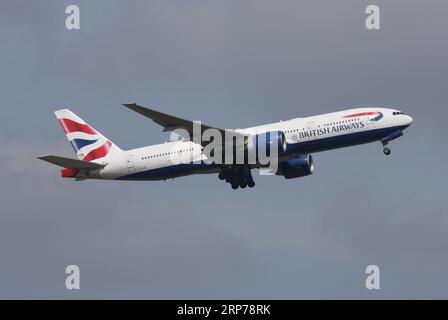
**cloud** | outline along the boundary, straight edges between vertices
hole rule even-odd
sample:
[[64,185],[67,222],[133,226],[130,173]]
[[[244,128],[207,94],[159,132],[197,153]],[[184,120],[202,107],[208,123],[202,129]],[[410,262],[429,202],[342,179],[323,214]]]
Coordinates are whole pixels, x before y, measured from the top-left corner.
[[[110,185],[85,182],[78,183],[58,178],[57,167],[46,170],[48,165],[35,158],[36,151],[44,146],[48,149],[55,144],[35,139],[28,141],[20,139],[2,145],[1,169],[2,211],[0,227],[0,248],[3,258],[1,277],[2,287],[1,297],[77,297],[64,289],[65,266],[75,264],[81,267],[83,297],[201,297],[210,288],[219,288],[235,277],[242,276],[253,268],[252,250],[246,241],[229,235],[224,231],[206,223],[192,210],[180,202],[152,199],[149,204],[140,192],[128,184]],[[139,196],[131,196],[135,191]]]
[[355,183],[343,191],[339,190],[333,199],[322,208],[318,214],[320,221],[320,233],[325,235],[331,243],[345,251],[373,258],[416,261],[430,259],[448,262],[445,247],[448,242],[448,235],[442,231],[448,228],[448,208],[444,202],[432,203],[426,202],[424,195],[408,198],[400,193],[396,193],[401,206],[391,206],[390,201],[373,196],[372,192],[364,186]]
[[[411,292],[422,297],[446,297],[443,278],[448,259],[442,248],[446,242],[446,182],[444,176],[446,161],[446,85],[448,46],[445,40],[447,3],[439,1],[377,1],[382,13],[382,31],[372,33],[364,28],[365,3],[355,0],[336,3],[325,1],[188,1],[78,1],[81,9],[81,30],[72,32],[65,30],[65,1],[42,3],[25,1],[3,2],[0,11],[2,122],[0,138],[0,194],[2,205],[0,218],[1,296],[8,297],[236,297],[367,297],[362,286],[365,265],[373,261],[385,268],[384,297],[408,297]],[[279,177],[260,177],[255,174],[257,188],[235,193],[213,176],[192,176],[171,182],[121,183],[90,181],[77,183],[59,178],[58,168],[37,160],[38,155],[50,153],[73,156],[51,112],[60,106],[69,107],[124,149],[163,142],[159,127],[146,119],[119,108],[121,103],[133,101],[184,117],[223,127],[244,127],[361,106],[394,106],[412,115],[415,121],[404,137],[392,143],[393,156],[385,159],[378,144],[316,154],[317,171],[309,178],[287,181]],[[68,293],[63,286],[65,265],[78,262],[82,273],[81,293]]]

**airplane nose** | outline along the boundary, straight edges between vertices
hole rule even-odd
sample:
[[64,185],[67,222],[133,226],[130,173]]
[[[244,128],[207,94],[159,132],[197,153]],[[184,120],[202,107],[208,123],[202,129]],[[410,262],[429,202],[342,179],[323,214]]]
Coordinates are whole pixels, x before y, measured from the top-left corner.
[[412,117],[407,115],[406,117],[405,124],[406,126],[410,126],[413,122],[414,121]]

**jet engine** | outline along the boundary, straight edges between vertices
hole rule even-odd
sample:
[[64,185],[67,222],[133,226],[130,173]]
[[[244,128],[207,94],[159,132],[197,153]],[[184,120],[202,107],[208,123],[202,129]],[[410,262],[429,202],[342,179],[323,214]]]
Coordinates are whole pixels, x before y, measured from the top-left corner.
[[279,170],[277,171],[277,175],[283,175],[286,179],[290,179],[302,177],[310,175],[314,172],[314,160],[312,155],[302,155],[295,158],[286,161],[279,164]]
[[251,137],[249,142],[247,146],[248,151],[252,152],[253,155],[256,155],[256,158],[263,157],[269,157],[273,155],[280,155],[286,152],[287,148],[286,138],[285,134],[281,131],[272,131],[255,135]]

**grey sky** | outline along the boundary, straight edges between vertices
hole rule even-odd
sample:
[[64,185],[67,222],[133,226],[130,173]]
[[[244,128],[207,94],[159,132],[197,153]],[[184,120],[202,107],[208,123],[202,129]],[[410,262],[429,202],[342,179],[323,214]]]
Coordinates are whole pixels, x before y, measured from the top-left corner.
[[[2,126],[0,130],[0,256],[0,298],[111,298],[448,298],[446,271],[448,267],[448,207],[446,199],[446,168],[448,47],[446,21],[447,1],[374,1],[381,9],[381,31],[366,31],[364,9],[371,1],[196,1],[14,1],[0,3],[0,82]],[[361,106],[394,106],[412,115],[415,121],[404,137],[392,143],[392,157],[383,157],[380,143],[315,155],[317,167],[314,176],[288,181],[280,177],[255,176],[256,189],[234,191],[215,176],[193,176],[166,182],[74,182],[59,178],[58,169],[35,159],[38,155],[50,153],[74,156],[52,112],[61,106],[68,107],[124,149],[162,142],[168,138],[156,124],[120,106],[130,101],[222,127],[236,128]],[[364,268],[371,263],[381,267],[381,291],[372,293],[364,288]],[[81,291],[66,291],[64,269],[70,263],[81,267]],[[78,3],[81,10],[81,31],[65,30],[65,6]]]

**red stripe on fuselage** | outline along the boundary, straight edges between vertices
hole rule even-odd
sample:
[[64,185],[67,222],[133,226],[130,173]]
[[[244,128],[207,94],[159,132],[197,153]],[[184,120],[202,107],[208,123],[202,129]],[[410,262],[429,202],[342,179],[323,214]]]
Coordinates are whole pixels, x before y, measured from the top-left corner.
[[86,124],[82,124],[66,118],[61,118],[63,119],[59,119],[59,123],[60,123],[63,129],[66,134],[76,132],[81,132],[89,134],[97,134],[97,132],[90,127],[90,126]]
[[100,158],[105,157],[108,153],[112,145],[113,144],[109,141],[108,140],[105,144],[89,152],[83,159],[83,160],[88,161],[94,160]]
[[346,118],[359,117],[364,116],[375,115],[382,114],[379,112],[362,112],[364,113],[360,113],[346,116],[343,117]]

